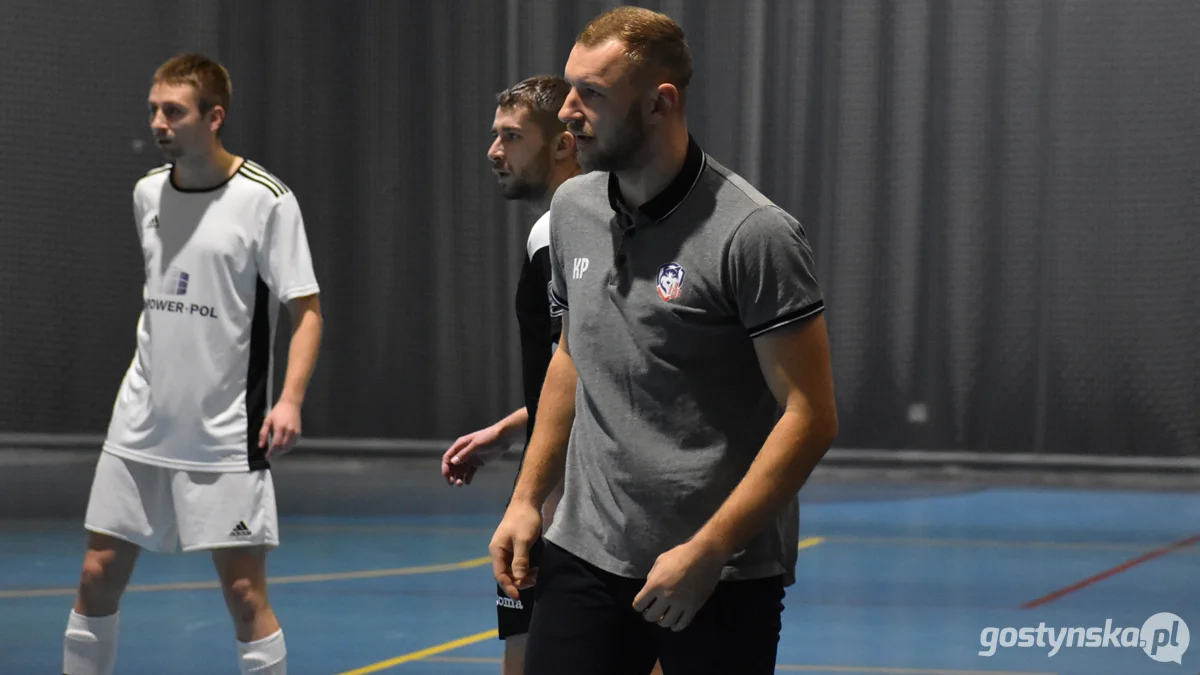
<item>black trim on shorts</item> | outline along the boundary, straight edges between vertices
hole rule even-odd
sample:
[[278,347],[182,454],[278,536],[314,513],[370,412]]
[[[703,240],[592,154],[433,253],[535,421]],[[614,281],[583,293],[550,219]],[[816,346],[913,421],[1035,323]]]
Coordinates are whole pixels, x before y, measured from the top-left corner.
[[250,471],[269,469],[269,463],[266,457],[266,448],[259,448],[259,433],[265,420],[269,385],[269,368],[272,345],[269,314],[270,294],[268,287],[260,276],[256,282],[255,302],[252,319],[246,390],[247,430],[247,457]]

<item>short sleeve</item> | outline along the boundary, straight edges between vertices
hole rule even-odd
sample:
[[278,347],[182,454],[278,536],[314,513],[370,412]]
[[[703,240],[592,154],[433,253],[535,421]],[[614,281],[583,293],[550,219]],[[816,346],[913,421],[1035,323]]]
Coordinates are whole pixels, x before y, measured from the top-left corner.
[[726,262],[727,291],[743,325],[751,337],[757,337],[773,330],[820,314],[824,309],[823,295],[816,276],[812,249],[799,222],[777,206],[771,205],[758,208],[738,227],[730,241]]
[[288,192],[277,199],[270,212],[258,250],[258,263],[260,276],[275,297],[285,303],[296,298],[317,294],[319,287],[316,280],[304,223],[299,205],[293,193]]
[[131,202],[133,219],[139,243],[143,241],[143,226],[141,222],[143,214],[143,210],[141,206],[136,183],[131,194]]

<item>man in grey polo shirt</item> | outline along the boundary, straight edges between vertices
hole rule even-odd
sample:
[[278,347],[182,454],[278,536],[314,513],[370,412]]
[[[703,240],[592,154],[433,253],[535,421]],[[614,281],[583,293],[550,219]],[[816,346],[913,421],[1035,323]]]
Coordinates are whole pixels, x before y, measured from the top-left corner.
[[[794,582],[798,528],[797,493],[834,439],[837,422],[821,292],[806,235],[798,222],[742,179],[705,154],[688,132],[684,110],[692,60],[681,29],[662,14],[625,6],[594,19],[578,38],[564,73],[573,87],[559,115],[576,137],[578,158],[588,174],[564,182],[553,199],[550,215],[552,298],[563,310],[562,336],[542,390],[539,416],[514,495],[490,546],[497,580],[510,596],[536,583],[537,601],[527,645],[526,675],[647,673],[657,657],[665,673],[773,674],[785,587]],[[529,569],[529,548],[541,532],[541,504],[564,474],[566,487],[537,570]]]

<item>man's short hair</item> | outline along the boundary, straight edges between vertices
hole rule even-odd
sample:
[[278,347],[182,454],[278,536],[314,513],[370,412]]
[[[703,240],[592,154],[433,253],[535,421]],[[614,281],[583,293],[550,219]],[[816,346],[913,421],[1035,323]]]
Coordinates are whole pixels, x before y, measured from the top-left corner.
[[497,105],[501,110],[526,109],[532,122],[538,126],[547,140],[566,131],[567,127],[559,118],[559,112],[563,106],[571,87],[562,77],[550,75],[539,75],[528,78],[497,94]]
[[576,42],[584,47],[593,48],[615,39],[624,45],[626,57],[633,62],[639,76],[656,73],[679,90],[682,103],[693,73],[693,60],[686,36],[681,27],[667,15],[639,7],[622,6],[607,12],[593,19],[579,35]]
[[153,82],[174,85],[189,84],[195,87],[200,113],[205,114],[218,104],[228,113],[231,102],[232,92],[231,79],[228,72],[220,63],[201,54],[188,53],[176,56],[163,63],[154,74]]

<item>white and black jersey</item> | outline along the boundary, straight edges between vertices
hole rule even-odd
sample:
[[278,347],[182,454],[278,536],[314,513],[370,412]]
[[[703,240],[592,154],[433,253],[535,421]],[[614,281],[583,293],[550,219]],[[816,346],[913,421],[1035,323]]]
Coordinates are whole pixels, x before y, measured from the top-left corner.
[[319,293],[306,233],[297,197],[278,179],[257,164],[246,160],[229,180],[211,189],[191,190],[175,187],[172,164],[150,171],[136,183],[133,193],[134,218],[145,261],[144,307],[137,325],[136,353],[117,394],[104,451],[132,460],[169,468],[218,472],[236,472],[267,468],[264,450],[258,448],[257,435],[271,404],[272,348],[279,303]]
[[561,333],[561,311],[550,303],[551,265],[549,251],[549,212],[537,219],[528,237],[525,256],[516,292],[516,313],[520,330],[520,337],[524,399],[529,418],[526,441],[532,436],[539,398],[553,352]]

